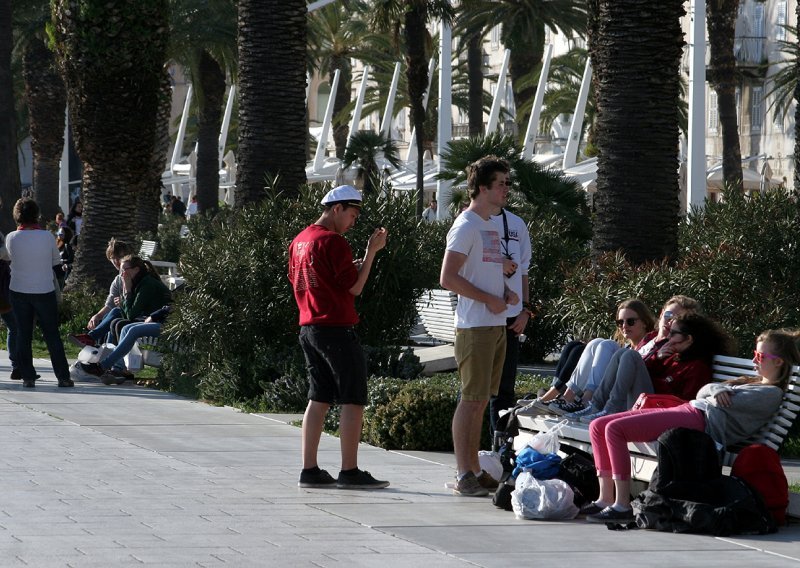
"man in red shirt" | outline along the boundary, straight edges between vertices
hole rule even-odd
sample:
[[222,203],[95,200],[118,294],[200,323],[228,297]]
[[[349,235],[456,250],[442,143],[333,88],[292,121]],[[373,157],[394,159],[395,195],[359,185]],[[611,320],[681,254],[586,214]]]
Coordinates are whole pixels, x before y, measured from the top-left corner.
[[[320,218],[296,236],[289,248],[289,275],[300,314],[299,322],[301,326],[299,340],[305,356],[309,375],[309,402],[304,415],[302,430],[302,450],[303,466],[298,485],[307,488],[377,489],[387,487],[390,482],[377,480],[368,473],[358,468],[357,454],[362,428],[363,409],[367,402],[367,381],[366,360],[354,327],[359,321],[354,304],[355,296],[360,295],[367,280],[376,253],[386,245],[386,228],[376,228],[368,241],[364,259],[354,260],[350,246],[342,235],[353,227],[360,214],[362,203],[362,196],[354,187],[346,185],[333,188],[321,201],[325,208]],[[342,406],[340,421],[341,469],[337,480],[318,466],[317,453],[326,414],[331,406],[338,403]]]

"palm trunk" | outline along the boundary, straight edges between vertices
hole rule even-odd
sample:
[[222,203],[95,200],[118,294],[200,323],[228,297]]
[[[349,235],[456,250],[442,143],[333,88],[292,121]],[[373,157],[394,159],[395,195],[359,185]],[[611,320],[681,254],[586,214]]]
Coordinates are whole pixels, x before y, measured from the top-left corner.
[[425,40],[427,16],[424,5],[416,3],[406,12],[404,29],[407,51],[406,59],[407,67],[406,71],[412,123],[415,129],[417,148],[416,217],[421,218],[423,207],[423,160],[425,148],[424,128],[425,124],[425,110],[423,104],[423,99],[428,79],[427,62],[425,52]]
[[196,186],[199,213],[215,212],[218,208],[219,194],[219,155],[218,142],[222,119],[222,108],[225,91],[225,75],[219,64],[207,51],[203,50],[199,59],[198,93],[199,97]]
[[152,233],[157,231],[161,213],[161,199],[164,189],[162,178],[168,151],[171,141],[169,133],[169,122],[171,111],[171,93],[170,78],[166,68],[162,70],[160,105],[155,123],[155,142],[151,159],[149,176],[143,183],[137,194],[136,217],[136,226],[139,233],[147,232]]
[[29,124],[33,157],[33,184],[34,196],[40,207],[42,217],[45,222],[52,221],[59,208],[59,179],[60,163],[64,142],[64,121],[66,105],[66,91],[62,78],[57,72],[54,54],[44,44],[39,38],[32,37],[26,46],[23,56],[23,75],[25,83],[25,95],[29,111]]
[[239,160],[235,198],[237,208],[258,201],[267,195],[265,189],[267,178],[280,177],[280,189],[286,195],[297,195],[300,186],[306,182],[305,163],[307,130],[305,122],[306,50],[307,7],[305,0],[238,0],[239,102]]
[[723,153],[723,178],[725,186],[741,190],[743,186],[742,179],[741,153],[735,101],[736,67],[734,52],[735,29],[738,11],[739,0],[708,0],[706,6],[710,53],[710,64],[707,70],[708,81],[717,93],[719,118],[722,131]]
[[677,231],[679,215],[677,158],[678,154],[679,126],[677,108],[680,94],[679,67],[684,43],[679,19],[684,13],[682,0],[665,0],[655,3],[650,0],[596,0],[589,3],[590,17],[589,47],[596,78],[598,170],[596,199],[597,211],[592,249],[595,255],[608,251],[621,251],[634,263],[675,257],[677,253]]
[[[67,89],[71,123],[77,151],[84,165],[83,182],[84,221],[80,237],[80,243],[70,280],[72,286],[84,284],[106,288],[114,270],[105,257],[105,249],[110,237],[132,241],[136,234],[136,207],[143,183],[153,185],[153,158],[158,132],[156,125],[162,103],[163,67],[166,58],[168,5],[166,0],[138,0],[134,3],[99,0],[53,0],[53,18],[57,55]],[[107,23],[126,21],[126,26],[119,28]]]
[[468,93],[469,101],[468,114],[469,130],[469,137],[475,137],[483,134],[483,64],[482,37],[480,33],[476,33],[469,37],[467,45],[468,81],[469,89]]
[[543,23],[538,23],[535,28],[519,33],[504,34],[504,42],[511,51],[509,66],[509,73],[511,78],[515,105],[517,110],[516,121],[517,131],[521,136],[525,133],[530,114],[530,110],[524,113],[519,111],[526,103],[533,100],[536,94],[536,82],[530,82],[529,86],[524,86],[523,78],[531,74],[542,61],[544,54],[545,28]]
[[14,100],[13,96],[11,70],[12,34],[12,17],[11,0],[0,0],[0,173],[0,199],[5,205],[6,214],[0,215],[0,229],[4,234],[14,230],[14,224],[11,216],[7,213],[19,197],[21,192],[18,164]]
[[333,112],[333,137],[336,150],[336,155],[340,160],[343,158],[349,135],[348,115],[341,116],[344,109],[350,102],[352,83],[352,73],[349,58],[341,56],[334,56],[332,59],[330,73],[330,84],[332,85],[335,72],[338,68],[340,72],[339,86],[335,96]]

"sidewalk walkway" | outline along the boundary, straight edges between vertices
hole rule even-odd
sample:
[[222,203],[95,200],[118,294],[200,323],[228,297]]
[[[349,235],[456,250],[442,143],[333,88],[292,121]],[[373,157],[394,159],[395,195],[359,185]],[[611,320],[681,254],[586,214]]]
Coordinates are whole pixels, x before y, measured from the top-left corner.
[[[641,531],[613,532],[580,520],[565,522],[518,521],[509,513],[495,509],[488,499],[455,498],[443,487],[453,474],[451,454],[389,452],[363,445],[359,465],[393,484],[380,492],[298,489],[300,431],[281,416],[246,414],[135,386],[107,387],[97,382],[81,382],[73,389],[59,389],[47,362],[36,361],[42,377],[33,390],[10,381],[7,354],[0,352],[0,561],[2,566],[58,566],[95,567],[152,565],[161,567],[208,566],[378,566],[382,568],[417,566],[549,566],[590,565],[595,568],[635,565],[682,567],[797,566],[800,561],[800,526],[796,524],[770,536],[720,538]],[[338,439],[324,436],[320,453],[321,465],[337,473]]]

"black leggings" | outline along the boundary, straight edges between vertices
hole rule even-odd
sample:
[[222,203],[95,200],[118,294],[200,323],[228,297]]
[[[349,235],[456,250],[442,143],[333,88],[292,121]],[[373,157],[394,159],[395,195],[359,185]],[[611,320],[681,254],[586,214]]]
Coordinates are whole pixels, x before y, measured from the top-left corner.
[[558,363],[555,370],[555,376],[552,382],[551,386],[555,388],[562,393],[566,390],[566,385],[578,362],[586,346],[584,342],[574,340],[567,343],[562,350]]

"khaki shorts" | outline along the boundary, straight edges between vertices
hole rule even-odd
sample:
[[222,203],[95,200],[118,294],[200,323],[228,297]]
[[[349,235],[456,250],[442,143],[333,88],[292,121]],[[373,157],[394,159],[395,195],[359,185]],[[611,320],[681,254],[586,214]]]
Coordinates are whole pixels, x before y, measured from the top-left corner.
[[455,358],[457,362],[462,386],[461,399],[468,401],[478,401],[489,400],[491,396],[497,396],[500,383],[506,348],[506,326],[488,326],[471,328],[457,328],[455,339]]

